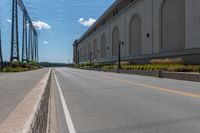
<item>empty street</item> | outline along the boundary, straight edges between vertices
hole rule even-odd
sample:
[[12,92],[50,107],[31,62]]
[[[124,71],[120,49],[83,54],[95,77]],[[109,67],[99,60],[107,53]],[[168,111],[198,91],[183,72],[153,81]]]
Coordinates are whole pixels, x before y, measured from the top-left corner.
[[[200,87],[199,89],[200,83],[167,79],[121,74],[108,73],[91,71],[68,68],[56,68],[54,77],[53,82],[58,125],[59,132],[64,133],[68,130],[70,133],[74,131],[78,133],[198,133],[200,130]],[[60,100],[60,95],[63,95],[65,102]],[[61,90],[59,92],[58,85]]]

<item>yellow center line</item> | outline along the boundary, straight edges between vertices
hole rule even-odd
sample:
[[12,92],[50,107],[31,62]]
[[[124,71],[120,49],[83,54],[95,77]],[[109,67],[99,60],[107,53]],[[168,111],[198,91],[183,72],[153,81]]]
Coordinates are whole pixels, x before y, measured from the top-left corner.
[[200,94],[196,94],[182,91],[174,90],[170,89],[157,86],[150,85],[137,82],[125,80],[120,79],[116,78],[114,78],[106,76],[99,76],[102,78],[106,79],[113,80],[123,83],[131,84],[134,85],[141,86],[153,89],[162,91],[171,93],[184,96],[195,98],[200,99]]
[[171,93],[183,96],[191,97],[193,98],[200,99],[200,94],[198,94],[182,91],[178,90],[174,90],[167,88],[162,87],[154,85],[150,85],[146,83],[142,83],[134,81],[131,81],[120,79],[107,76],[98,76],[90,73],[90,74],[80,71],[78,72],[81,73],[84,75],[94,76],[105,79],[110,80],[118,81],[119,82],[133,85],[142,86],[148,88],[150,88],[155,90],[159,90],[165,92]]

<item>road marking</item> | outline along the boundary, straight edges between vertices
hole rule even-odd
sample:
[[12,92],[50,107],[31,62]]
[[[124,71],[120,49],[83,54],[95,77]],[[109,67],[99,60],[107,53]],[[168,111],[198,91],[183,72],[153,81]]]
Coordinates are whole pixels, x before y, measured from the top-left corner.
[[56,71],[53,71],[55,80],[57,85],[61,101],[65,117],[69,132],[70,133],[76,133],[74,125],[70,115],[69,110],[66,103],[65,99],[63,95],[63,92],[62,91],[56,75],[55,72]]
[[[99,77],[105,79],[117,81],[123,83],[131,84],[134,85],[141,86],[149,88],[156,90],[158,90],[166,92],[175,94],[185,96],[194,98],[199,99],[200,99],[200,94],[196,94],[188,92],[176,90],[174,90],[167,88],[162,87],[154,85],[151,85],[147,84],[134,81],[131,81],[120,79],[107,76],[98,76],[90,73],[91,75],[89,76],[94,76]],[[83,75],[87,75],[89,74],[82,71],[79,71],[80,74],[81,72],[85,74]]]
[[105,76],[99,76],[105,79],[108,79],[118,81],[122,83],[133,84],[139,86],[141,86],[154,89],[162,91],[176,94],[184,96],[186,96],[194,98],[200,99],[200,94],[196,94],[182,91],[174,90],[170,89],[157,86],[154,86],[150,85],[137,82],[132,81],[124,80],[119,79]]

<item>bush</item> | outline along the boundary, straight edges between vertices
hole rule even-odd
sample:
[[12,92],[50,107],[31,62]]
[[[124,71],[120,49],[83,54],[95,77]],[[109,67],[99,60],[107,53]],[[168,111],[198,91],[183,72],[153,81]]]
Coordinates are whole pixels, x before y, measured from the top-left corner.
[[23,68],[26,68],[30,65],[28,63],[24,62],[19,62],[19,66]]
[[[130,65],[130,62],[126,61],[121,61],[121,65]],[[118,65],[119,62],[114,63],[117,65]]]
[[3,70],[3,72],[19,72],[28,71],[28,68],[16,67],[17,68],[9,67],[5,67]]
[[101,67],[105,70],[117,69],[118,66],[116,65],[109,65],[107,66],[106,66]]
[[93,66],[95,68],[100,68],[104,66],[103,64],[99,63],[94,63]]
[[[131,70],[148,71],[163,71],[180,72],[199,72],[200,74],[200,66],[198,65],[184,65],[183,62],[182,58],[176,58],[174,59],[159,59],[151,60],[151,64],[137,65],[126,65],[130,63],[128,62],[123,62],[122,67],[123,70]],[[92,63],[92,67],[95,68],[101,68],[105,71],[113,69],[117,69],[118,65],[117,64],[111,65],[102,64],[98,63]],[[85,68],[89,68],[90,65],[87,61],[86,63],[80,64],[79,67]]]
[[34,62],[30,62],[29,64],[30,66],[34,66],[39,67],[39,64],[33,61]]
[[[161,64],[163,65],[159,64],[148,64],[144,65],[134,65],[122,66],[122,69],[127,70],[135,70],[150,71],[160,71],[158,70],[165,71],[180,72],[195,72],[199,71],[199,66],[186,65],[176,64],[167,65]],[[105,67],[103,68],[111,69],[113,68]]]
[[25,63],[27,62],[19,62],[13,61],[15,62],[11,62],[10,65],[9,65],[3,69],[3,72],[21,72],[31,70],[36,70],[40,68],[40,66],[35,62]]
[[149,62],[152,64],[168,64],[166,65],[173,64],[184,64],[184,62],[182,58],[173,58],[171,59],[168,58],[164,59],[153,59]]
[[10,63],[10,67],[16,68],[20,66],[20,63],[16,61],[14,61]]
[[4,69],[3,67],[3,72],[14,72],[14,68],[12,67],[5,67]]
[[93,66],[95,64],[92,62],[88,62],[84,63],[84,66]]

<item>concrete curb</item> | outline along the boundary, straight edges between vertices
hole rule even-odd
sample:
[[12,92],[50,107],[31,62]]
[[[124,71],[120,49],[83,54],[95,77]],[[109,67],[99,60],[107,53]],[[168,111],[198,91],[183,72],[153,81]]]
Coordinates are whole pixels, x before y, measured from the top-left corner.
[[18,105],[15,109],[8,117],[0,127],[0,133],[45,133],[46,131],[47,124],[48,110],[49,96],[52,70],[51,68],[48,72],[31,91],[26,96]]
[[[126,70],[120,70],[119,69],[119,73],[132,74],[134,75],[149,76],[161,78],[174,79],[180,80],[191,81],[196,82],[200,82],[200,74],[190,73],[173,72],[161,71],[148,71]],[[85,69],[83,70],[99,71],[109,72],[118,73],[118,71],[116,69],[110,70],[106,70],[106,71],[102,69],[96,68],[92,68],[90,69]]]
[[54,77],[52,77],[51,87],[50,92],[49,105],[49,109],[48,114],[49,112],[48,117],[48,121],[46,133],[59,133],[58,122],[57,114],[56,114],[57,112],[56,107],[56,103],[55,103],[56,101],[54,92],[55,90],[55,88],[53,84]]

